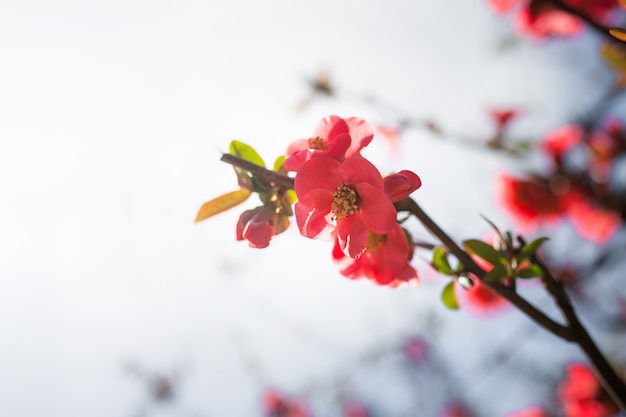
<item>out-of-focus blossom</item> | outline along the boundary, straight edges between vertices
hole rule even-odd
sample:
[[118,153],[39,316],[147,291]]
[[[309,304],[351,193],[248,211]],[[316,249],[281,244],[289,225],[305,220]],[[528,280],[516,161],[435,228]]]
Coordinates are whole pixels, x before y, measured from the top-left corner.
[[[515,10],[515,29],[522,34],[537,39],[542,39],[552,36],[568,36],[577,34],[584,30],[584,22],[579,18],[560,8],[549,0],[487,0],[487,2],[496,13],[502,15]],[[615,0],[563,0],[566,5],[576,10],[590,19],[601,24],[609,24],[617,5]]]
[[391,151],[394,155],[398,153],[399,147],[400,130],[399,128],[381,125],[377,125],[376,129],[380,135],[379,137],[386,141],[390,145]]
[[566,198],[567,211],[573,227],[580,236],[590,241],[600,244],[606,243],[616,232],[622,226],[622,220],[619,214],[615,211],[604,209],[592,203],[590,200],[580,193],[572,192]]
[[513,216],[519,228],[526,231],[533,230],[542,225],[545,225],[561,218],[565,212],[566,207],[562,198],[552,192],[549,185],[540,179],[518,179],[506,174],[502,174],[496,178],[496,195],[504,209]]
[[406,358],[411,362],[416,365],[420,365],[424,363],[428,360],[429,348],[427,341],[423,338],[418,336],[413,336],[406,339],[402,345],[402,349]]
[[400,225],[396,224],[389,234],[378,234],[370,232],[366,248],[359,258],[350,258],[345,256],[337,240],[333,250],[333,258],[340,267],[340,273],[349,279],[368,278],[380,285],[394,287],[407,282],[417,283],[418,277],[417,272],[409,263],[413,255],[413,249],[409,244],[405,233]]
[[353,401],[348,402],[344,403],[342,408],[344,417],[370,417],[371,415],[367,407],[360,403]]
[[330,157],[320,156],[309,160],[301,167],[295,179],[294,186],[299,201],[295,204],[295,215],[301,234],[310,238],[316,238],[326,230],[335,230],[340,247],[349,257],[359,257],[368,246],[369,232],[381,235],[389,234],[396,224],[396,211],[391,201],[385,194],[383,180],[379,171],[367,160],[359,156],[348,157],[342,162]]
[[575,125],[568,125],[554,130],[547,135],[541,145],[544,150],[551,156],[558,158],[562,157],[563,155],[574,147],[582,142],[584,131],[580,125],[573,124]]
[[356,117],[344,118],[332,115],[323,119],[314,131],[312,137],[308,139],[302,139],[292,142],[288,147],[286,153],[287,158],[283,164],[288,171],[298,171],[305,162],[314,157],[323,156],[334,158],[341,162],[346,157],[360,154],[360,150],[372,141],[374,132],[372,126],[364,120]]
[[487,111],[489,115],[493,121],[498,131],[501,131],[508,127],[508,126],[515,118],[519,116],[519,110],[515,109],[507,109],[489,108]]
[[547,415],[541,407],[537,406],[531,406],[521,410],[507,414],[506,417],[547,417]]
[[559,398],[562,402],[566,417],[610,417],[616,414],[618,409],[600,385],[596,377],[591,370],[586,365],[579,363],[572,363],[567,368],[567,378],[560,384],[558,393]]
[[439,415],[438,417],[472,417],[472,415],[466,407],[462,404],[458,402],[452,402],[447,404]]
[[463,309],[467,310],[477,315],[487,315],[501,312],[502,311],[510,306],[506,299],[503,298],[496,294],[488,288],[478,279],[474,279],[471,288],[464,288],[457,281],[455,284],[455,292],[460,303]]
[[268,390],[263,397],[263,412],[265,417],[311,417],[312,415],[308,410],[307,406],[303,401],[290,398],[282,394],[272,390]]

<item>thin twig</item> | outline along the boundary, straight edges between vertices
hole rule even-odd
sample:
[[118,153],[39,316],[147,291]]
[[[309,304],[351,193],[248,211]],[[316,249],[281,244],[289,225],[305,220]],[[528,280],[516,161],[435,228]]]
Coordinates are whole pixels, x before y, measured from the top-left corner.
[[536,308],[519,295],[513,290],[498,282],[488,282],[483,280],[486,273],[483,269],[479,267],[473,259],[425,213],[417,203],[412,198],[407,198],[395,204],[398,211],[407,211],[415,215],[428,230],[439,239],[448,250],[463,264],[467,271],[477,276],[481,281],[486,286],[497,294],[506,299],[542,327],[563,339],[569,341],[573,341],[573,336],[570,329],[554,321]]
[[[566,292],[562,281],[556,278],[544,262],[536,255],[536,254],[531,257],[532,262],[540,266],[544,273],[542,279],[546,288],[553,297],[566,319],[574,337],[574,342],[578,344],[585,353],[595,369],[600,381],[602,385],[621,410],[626,410],[626,384],[618,375],[601,352],[585,328],[580,322],[569,297]],[[520,238],[520,243],[525,244],[524,240]]]

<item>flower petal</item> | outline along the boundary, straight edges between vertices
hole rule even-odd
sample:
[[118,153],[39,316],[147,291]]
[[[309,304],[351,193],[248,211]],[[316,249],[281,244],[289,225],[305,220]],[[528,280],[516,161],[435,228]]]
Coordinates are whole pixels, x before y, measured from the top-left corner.
[[341,180],[339,174],[340,162],[332,158],[324,157],[317,157],[309,160],[301,166],[294,181],[294,188],[298,197],[304,196],[315,189],[322,188],[334,192],[341,184]]
[[319,237],[325,230],[333,227],[333,225],[328,223],[328,215],[330,211],[330,206],[327,211],[319,210],[306,206],[300,202],[296,202],[294,209],[297,224],[302,235],[313,239]]
[[395,208],[392,203],[382,190],[378,189],[370,184],[363,182],[356,185],[356,190],[359,196],[359,208],[364,222],[369,230],[379,234],[387,234],[393,229],[396,224],[396,220],[397,214]]
[[359,156],[353,156],[346,158],[341,166],[340,173],[343,184],[352,185],[365,182],[370,184],[376,188],[384,191],[384,186],[382,176],[376,167],[370,162],[364,158]]
[[365,120],[357,117],[349,117],[351,118],[344,119],[349,127],[349,132],[352,140],[350,147],[346,153],[346,156],[350,156],[358,154],[363,147],[367,146],[372,141],[374,133],[373,127]]
[[347,217],[337,224],[337,238],[341,248],[348,257],[355,258],[359,257],[367,247],[368,237],[368,230],[360,215],[357,213]]

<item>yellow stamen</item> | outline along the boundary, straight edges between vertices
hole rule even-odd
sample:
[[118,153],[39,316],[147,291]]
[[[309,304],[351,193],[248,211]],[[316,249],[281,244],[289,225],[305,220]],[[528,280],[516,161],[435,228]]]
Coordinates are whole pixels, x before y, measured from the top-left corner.
[[341,184],[333,194],[334,199],[331,207],[334,217],[338,222],[353,214],[359,209],[358,201],[359,199],[358,195],[353,187]]

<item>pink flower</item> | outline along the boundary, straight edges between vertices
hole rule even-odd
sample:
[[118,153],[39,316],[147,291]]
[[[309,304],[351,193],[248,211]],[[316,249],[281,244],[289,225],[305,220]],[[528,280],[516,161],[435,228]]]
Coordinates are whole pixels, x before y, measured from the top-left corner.
[[372,127],[364,120],[354,117],[343,119],[337,116],[332,115],[323,119],[315,130],[312,137],[308,139],[301,139],[293,142],[288,146],[286,154],[287,158],[283,164],[288,171],[298,171],[305,162],[313,157],[322,156],[332,157],[340,161],[347,157],[359,154],[360,150],[372,141],[374,132]]
[[347,255],[354,258],[360,256],[367,247],[369,231],[383,235],[391,232],[396,224],[396,211],[391,201],[384,193],[384,183],[379,171],[367,160],[359,156],[351,156],[341,162],[331,157],[320,156],[309,160],[301,166],[295,179],[294,186],[298,199],[295,205],[295,213],[298,226],[302,235],[311,238],[319,237],[324,231],[336,230],[338,241],[341,248]]
[[506,417],[546,417],[547,415],[543,410],[541,407],[535,406],[531,406],[519,411],[517,411],[509,414],[508,413]]
[[269,390],[265,393],[263,399],[264,416],[269,417],[309,417],[311,416],[305,404],[301,401],[289,398],[277,392]]
[[[492,291],[478,279],[474,278],[472,287],[468,289],[463,288],[457,281],[455,284],[455,292],[459,301],[463,307],[465,309],[477,315],[483,315],[497,313],[510,306],[506,299],[501,297]],[[482,267],[487,270],[491,268]],[[477,258],[474,260],[478,262]]]
[[347,278],[354,279],[365,277],[380,285],[394,287],[410,281],[417,282],[418,277],[417,272],[409,263],[413,255],[413,248],[409,247],[408,241],[405,232],[397,222],[390,233],[383,235],[370,232],[366,249],[359,258],[347,258],[341,248],[338,239],[333,250],[333,258],[341,267],[340,273]]
[[593,373],[586,365],[579,363],[571,363],[567,369],[567,379],[563,381],[559,388],[559,397],[562,402],[566,417],[606,417],[613,416],[618,410],[616,406],[609,398],[606,394]]

